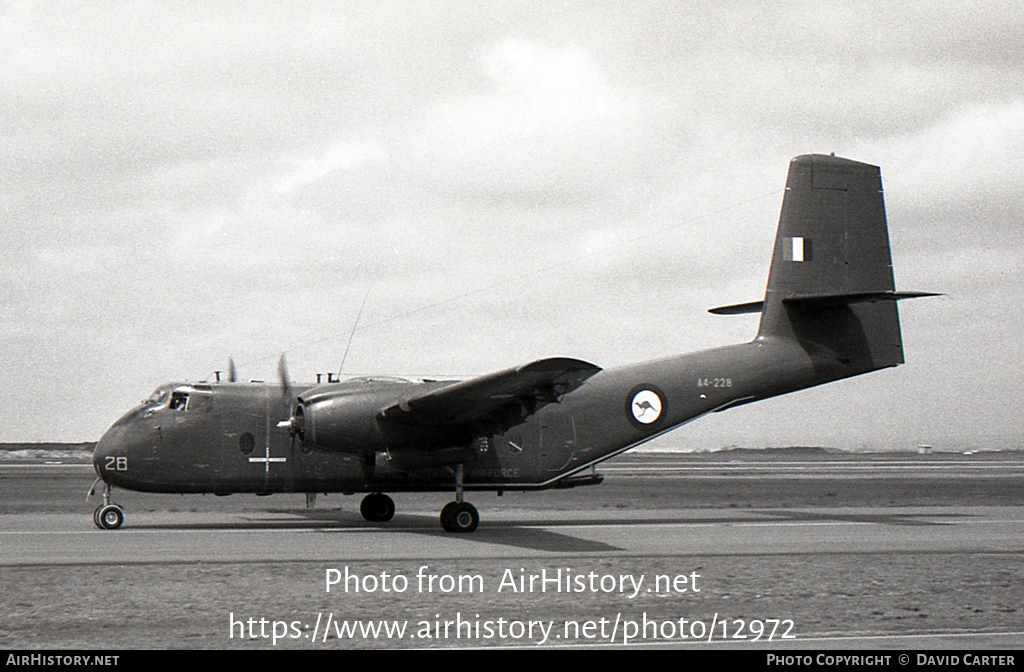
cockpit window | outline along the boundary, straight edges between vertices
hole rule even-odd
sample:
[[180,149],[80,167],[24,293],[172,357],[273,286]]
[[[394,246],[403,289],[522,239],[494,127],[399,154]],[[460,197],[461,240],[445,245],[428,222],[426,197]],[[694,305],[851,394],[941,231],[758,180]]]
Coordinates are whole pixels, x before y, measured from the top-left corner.
[[171,397],[169,407],[172,410],[185,410],[187,406],[189,396],[187,392],[176,391],[171,394]]
[[200,411],[209,412],[212,408],[212,394],[208,391],[196,388],[190,385],[177,385],[158,388],[143,402],[148,416],[165,408],[174,411]]

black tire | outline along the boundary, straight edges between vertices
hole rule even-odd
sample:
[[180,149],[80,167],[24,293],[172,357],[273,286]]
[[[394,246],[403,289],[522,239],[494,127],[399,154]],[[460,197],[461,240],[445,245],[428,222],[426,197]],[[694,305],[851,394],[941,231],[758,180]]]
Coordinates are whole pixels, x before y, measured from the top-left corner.
[[98,522],[101,529],[106,529],[110,530],[117,529],[122,525],[124,518],[124,512],[120,507],[114,504],[108,504],[99,508],[94,515],[94,519]]
[[372,493],[363,498],[361,503],[360,510],[362,517],[369,522],[388,522],[395,516],[396,508],[394,501],[387,495],[380,493]]
[[473,505],[467,502],[454,502],[447,503],[440,513],[440,520],[442,527],[445,531],[457,533],[469,533],[475,531],[479,524],[479,513]]
[[454,501],[453,501],[446,504],[442,509],[439,516],[440,523],[443,529],[447,532],[455,532],[454,526],[452,521],[453,515],[453,507],[459,503]]
[[100,505],[94,510],[93,517],[93,521],[96,527],[100,529],[105,529],[102,524],[100,520],[100,512],[104,505]]

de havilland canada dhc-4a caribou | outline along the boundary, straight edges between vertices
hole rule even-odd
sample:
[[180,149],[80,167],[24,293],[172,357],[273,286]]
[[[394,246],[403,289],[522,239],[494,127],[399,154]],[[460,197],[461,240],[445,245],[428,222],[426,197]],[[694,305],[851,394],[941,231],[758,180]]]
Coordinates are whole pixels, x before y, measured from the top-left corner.
[[712,309],[715,314],[761,313],[760,327],[753,341],[606,370],[574,358],[549,358],[466,380],[407,380],[384,376],[302,385],[290,383],[282,356],[275,384],[235,382],[234,366],[225,381],[166,384],[108,428],[94,449],[94,466],[105,487],[93,521],[104,530],[121,527],[125,511],[110,500],[111,486],[155,493],[306,493],[309,507],[318,493],[366,493],[360,512],[368,522],[386,522],[395,515],[395,503],[385,492],[449,491],[455,496],[440,512],[440,524],[448,532],[472,532],[479,524],[478,510],[464,498],[466,492],[573,488],[602,482],[594,466],[702,415],[904,363],[897,300],[936,294],[895,291],[880,172],[876,166],[826,155],[803,155],[791,160],[764,300]]

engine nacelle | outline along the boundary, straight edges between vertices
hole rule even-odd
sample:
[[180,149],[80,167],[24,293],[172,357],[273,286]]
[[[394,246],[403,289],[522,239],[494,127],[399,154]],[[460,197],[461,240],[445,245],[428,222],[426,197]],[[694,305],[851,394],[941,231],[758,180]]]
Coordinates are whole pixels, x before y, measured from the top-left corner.
[[300,397],[290,422],[292,431],[307,445],[313,448],[352,454],[370,454],[385,449],[376,418],[380,403],[379,397],[367,393],[338,390],[325,390]]

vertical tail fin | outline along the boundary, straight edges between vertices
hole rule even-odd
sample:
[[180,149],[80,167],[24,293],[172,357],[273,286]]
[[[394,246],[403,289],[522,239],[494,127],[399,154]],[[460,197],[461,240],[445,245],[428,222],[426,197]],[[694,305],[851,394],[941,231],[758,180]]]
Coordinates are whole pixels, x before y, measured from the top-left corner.
[[[766,294],[766,308],[777,308],[782,299],[810,295],[894,291],[894,281],[879,167],[830,156],[806,155],[794,158],[790,165]],[[766,311],[765,317],[769,327],[776,314]]]
[[791,160],[758,337],[780,336],[797,339],[808,351],[840,364],[845,376],[904,363],[897,300],[936,294],[917,292],[895,292],[895,288],[880,172],[879,167],[833,156],[805,155]]
[[804,155],[791,160],[758,336],[787,336],[825,349],[855,368],[869,370],[904,363],[897,305],[895,299],[893,272],[879,167],[832,156]]
[[897,305],[899,299],[935,295],[930,293],[896,292],[879,167],[833,156],[803,155],[791,161],[764,302],[713,309],[718,314],[762,311],[758,339],[779,337],[797,340],[823,367],[831,369],[828,378],[843,377],[903,363],[904,359]]

